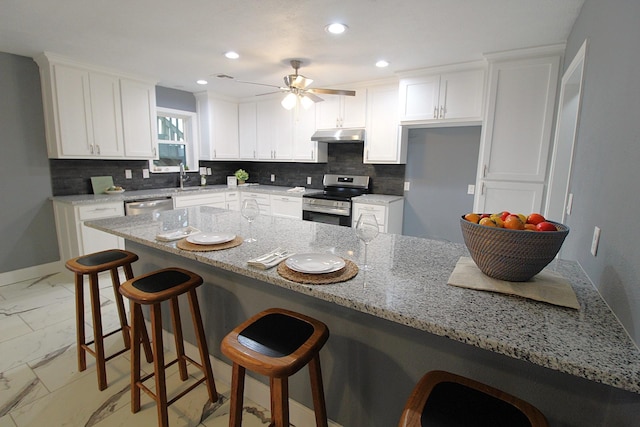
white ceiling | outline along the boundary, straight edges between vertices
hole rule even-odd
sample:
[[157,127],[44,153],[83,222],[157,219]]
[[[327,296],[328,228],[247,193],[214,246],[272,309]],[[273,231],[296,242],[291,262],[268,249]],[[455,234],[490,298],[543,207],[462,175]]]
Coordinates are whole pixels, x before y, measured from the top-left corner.
[[[0,51],[31,57],[45,50],[93,64],[157,79],[160,85],[195,92],[207,89],[226,95],[241,97],[265,92],[267,88],[214,78],[216,74],[224,73],[240,79],[281,86],[283,76],[291,72],[289,59],[301,59],[303,63],[300,73],[315,80],[311,87],[331,87],[340,84],[392,77],[396,72],[481,59],[484,53],[565,42],[584,0],[205,0],[115,0],[101,1],[79,0],[0,0]],[[339,37],[324,32],[325,25],[335,21],[349,25],[348,32]],[[233,49],[242,56],[236,60],[226,59],[222,53]],[[373,64],[382,57],[391,63],[387,69],[378,69]],[[194,83],[201,77],[210,81],[206,87]]]

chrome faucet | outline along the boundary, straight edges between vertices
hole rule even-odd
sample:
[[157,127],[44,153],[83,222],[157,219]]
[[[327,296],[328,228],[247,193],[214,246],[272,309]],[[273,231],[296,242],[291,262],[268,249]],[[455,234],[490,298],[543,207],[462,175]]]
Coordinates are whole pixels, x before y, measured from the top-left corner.
[[188,181],[190,178],[187,174],[183,163],[179,163],[179,172],[180,170],[179,179],[180,189],[184,189],[184,182]]

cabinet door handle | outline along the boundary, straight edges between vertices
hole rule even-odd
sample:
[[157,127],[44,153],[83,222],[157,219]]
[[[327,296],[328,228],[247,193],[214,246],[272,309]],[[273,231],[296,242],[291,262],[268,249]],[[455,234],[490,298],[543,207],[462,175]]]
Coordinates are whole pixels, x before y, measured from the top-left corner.
[[96,145],[96,154],[100,155],[101,153],[100,154],[100,149],[99,145]]
[[433,118],[436,119],[437,119],[438,109],[438,107],[436,106],[434,106]]
[[256,152],[257,151],[253,150],[253,158],[256,158]]
[[90,150],[90,154],[94,154],[94,148],[93,144],[89,146]]
[[445,117],[444,118],[445,114],[445,111],[444,106],[441,106],[440,109],[440,119],[444,119]]
[[486,178],[487,170],[487,165],[485,165],[487,164],[483,165],[483,170],[482,177],[485,178]]
[[483,181],[481,185],[481,190],[480,194],[483,195],[484,195],[484,192],[485,184]]
[[217,153],[215,148],[213,152],[213,157],[216,158],[217,158]]

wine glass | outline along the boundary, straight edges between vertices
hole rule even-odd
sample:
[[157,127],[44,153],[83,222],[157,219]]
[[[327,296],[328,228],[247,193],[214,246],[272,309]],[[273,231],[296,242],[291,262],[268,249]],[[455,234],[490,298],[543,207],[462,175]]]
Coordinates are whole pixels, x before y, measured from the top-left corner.
[[371,269],[367,262],[367,252],[368,244],[377,236],[379,232],[379,228],[378,223],[374,214],[364,213],[360,215],[360,216],[356,224],[356,234],[359,239],[362,240],[365,246],[364,257],[364,265],[362,266],[362,270],[366,271]]
[[252,222],[258,217],[259,213],[259,207],[257,201],[254,199],[247,199],[242,202],[241,212],[242,216],[249,222],[249,237],[244,240],[246,242],[255,242],[256,240],[252,235]]

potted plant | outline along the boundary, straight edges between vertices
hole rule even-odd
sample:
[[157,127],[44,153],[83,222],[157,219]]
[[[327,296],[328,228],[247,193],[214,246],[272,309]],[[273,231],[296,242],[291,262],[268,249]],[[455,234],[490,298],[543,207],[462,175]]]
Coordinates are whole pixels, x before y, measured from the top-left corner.
[[234,174],[238,181],[238,184],[244,184],[247,179],[249,178],[249,174],[244,170],[242,169],[238,169]]

